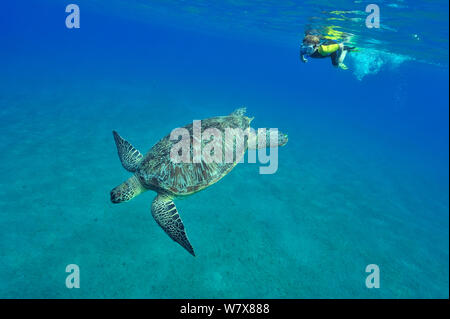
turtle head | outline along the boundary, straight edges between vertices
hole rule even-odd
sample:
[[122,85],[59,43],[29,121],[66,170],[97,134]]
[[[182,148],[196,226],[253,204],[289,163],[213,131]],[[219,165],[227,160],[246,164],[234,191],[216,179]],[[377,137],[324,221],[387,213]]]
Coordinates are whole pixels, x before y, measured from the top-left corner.
[[131,200],[131,199],[140,194],[146,190],[139,181],[137,177],[134,175],[123,183],[111,190],[110,194],[111,202],[114,203],[119,203]]
[[278,146],[283,146],[287,144],[288,140],[288,135],[278,131]]

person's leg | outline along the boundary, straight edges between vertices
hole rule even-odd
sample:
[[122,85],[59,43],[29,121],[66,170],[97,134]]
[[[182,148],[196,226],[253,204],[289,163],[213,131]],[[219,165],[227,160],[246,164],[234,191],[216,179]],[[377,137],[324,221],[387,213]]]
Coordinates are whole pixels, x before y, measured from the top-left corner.
[[[341,42],[339,50],[337,51],[336,58],[336,62],[337,66],[344,70],[348,68],[347,67],[343,62],[347,54],[348,50],[347,51],[342,43]],[[335,65],[334,62],[333,65]]]
[[340,49],[338,53],[338,64],[344,63],[343,62],[346,56],[348,51],[346,50],[342,50]]
[[333,66],[338,67],[339,65],[339,55],[335,52],[334,51],[331,55],[331,59],[332,63]]

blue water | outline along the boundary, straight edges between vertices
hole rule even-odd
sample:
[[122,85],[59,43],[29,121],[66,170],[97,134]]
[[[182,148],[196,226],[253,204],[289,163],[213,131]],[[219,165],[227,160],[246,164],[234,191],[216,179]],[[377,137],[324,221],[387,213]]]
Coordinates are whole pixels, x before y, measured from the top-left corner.
[[[368,29],[364,26],[366,1],[156,1],[82,1],[77,1],[81,11],[80,29],[66,29],[64,1],[36,1],[2,4],[0,19],[0,298],[449,298],[449,136],[448,1],[380,1],[381,29]],[[174,128],[196,120],[226,114],[245,104],[255,127],[276,127],[289,135],[289,143],[279,150],[279,170],[273,175],[259,175],[259,164],[242,163],[215,185],[176,203],[197,256],[193,258],[160,229],[149,212],[154,193],[148,192],[120,205],[111,204],[108,192],[130,176],[121,166],[111,133],[114,129],[144,152]],[[346,57],[347,70],[335,69],[328,59],[299,62],[297,49],[306,28],[313,28],[327,32],[331,27],[360,49]],[[80,269],[80,289],[67,289],[65,284],[67,264],[77,264]],[[380,271],[380,288],[367,289],[365,285],[367,264],[378,264]]]

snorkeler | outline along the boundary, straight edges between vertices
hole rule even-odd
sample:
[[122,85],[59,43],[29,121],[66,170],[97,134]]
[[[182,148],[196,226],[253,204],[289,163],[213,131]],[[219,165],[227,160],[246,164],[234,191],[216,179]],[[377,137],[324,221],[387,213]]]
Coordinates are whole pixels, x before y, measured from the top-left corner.
[[345,46],[343,43],[338,43],[334,40],[322,39],[318,36],[309,34],[304,37],[300,50],[300,58],[302,62],[307,63],[306,55],[312,58],[324,58],[331,57],[332,65],[339,68],[343,69],[347,69],[347,66],[343,62],[348,52],[353,50],[356,48],[354,47]]

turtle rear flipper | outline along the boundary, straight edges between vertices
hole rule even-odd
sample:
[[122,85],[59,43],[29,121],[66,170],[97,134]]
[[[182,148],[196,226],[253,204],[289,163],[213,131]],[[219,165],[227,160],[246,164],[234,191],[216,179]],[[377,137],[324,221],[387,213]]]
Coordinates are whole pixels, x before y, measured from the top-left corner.
[[156,221],[159,225],[172,239],[178,243],[183,247],[191,254],[195,256],[194,251],[187,237],[184,227],[183,223],[179,215],[175,205],[170,196],[160,194],[153,200],[151,210],[153,216]]
[[116,131],[113,131],[114,138],[117,148],[119,157],[122,164],[125,169],[131,172],[135,172],[139,166],[143,158],[143,155],[127,141],[120,136]]

